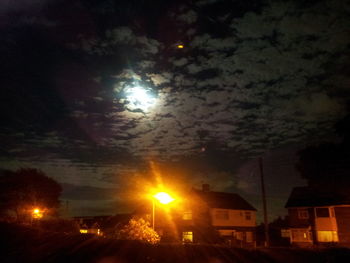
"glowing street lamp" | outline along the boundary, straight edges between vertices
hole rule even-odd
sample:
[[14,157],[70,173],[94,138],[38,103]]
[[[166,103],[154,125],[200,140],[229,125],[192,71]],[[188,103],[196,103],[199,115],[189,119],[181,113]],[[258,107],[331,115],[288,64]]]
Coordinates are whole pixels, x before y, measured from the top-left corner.
[[153,197],[157,199],[160,203],[165,204],[167,204],[175,200],[175,199],[171,197],[168,193],[162,192],[160,192],[153,196]]
[[164,192],[160,192],[154,195],[153,194],[152,205],[152,228],[155,229],[155,200],[159,201],[159,203],[166,205],[170,203],[175,200],[175,199],[168,194],[169,193]]
[[43,217],[43,211],[38,208],[34,208],[32,211],[32,218],[37,219],[39,219]]

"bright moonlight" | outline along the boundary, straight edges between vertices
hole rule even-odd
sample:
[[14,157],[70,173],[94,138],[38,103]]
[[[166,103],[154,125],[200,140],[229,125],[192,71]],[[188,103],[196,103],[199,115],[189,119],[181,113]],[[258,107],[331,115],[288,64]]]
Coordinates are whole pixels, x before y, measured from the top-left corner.
[[140,86],[133,86],[135,87],[131,87],[127,88],[125,92],[127,101],[129,102],[128,107],[133,110],[139,109],[143,111],[148,111],[151,107],[155,105],[156,101],[156,99],[151,93],[149,90]]

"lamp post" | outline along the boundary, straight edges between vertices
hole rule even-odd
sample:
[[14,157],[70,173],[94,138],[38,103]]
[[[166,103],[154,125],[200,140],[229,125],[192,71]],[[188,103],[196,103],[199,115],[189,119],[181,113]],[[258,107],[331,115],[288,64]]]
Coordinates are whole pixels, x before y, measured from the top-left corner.
[[34,208],[33,210],[32,208],[30,220],[31,221],[31,225],[33,225],[33,221],[34,219],[37,220],[41,219],[43,217],[43,213],[44,211],[38,208]]
[[155,200],[157,200],[162,204],[166,205],[175,200],[173,197],[171,197],[168,193],[162,192],[156,193],[158,194],[153,195],[152,202],[152,225],[153,231],[155,228]]

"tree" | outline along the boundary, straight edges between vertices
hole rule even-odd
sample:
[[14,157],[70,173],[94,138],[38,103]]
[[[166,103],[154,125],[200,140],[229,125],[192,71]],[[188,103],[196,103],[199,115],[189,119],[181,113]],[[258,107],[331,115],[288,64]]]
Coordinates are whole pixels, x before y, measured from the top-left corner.
[[45,211],[45,213],[55,215],[59,204],[59,197],[62,191],[62,187],[53,179],[48,177],[40,170],[32,168],[21,168],[14,172],[6,170],[1,173],[0,180],[0,210],[4,213],[11,213],[15,214],[18,221],[26,220],[34,208],[39,208]]
[[[289,246],[290,244],[289,238],[285,236],[282,236],[282,230],[285,230],[289,228],[289,220],[288,216],[283,217],[279,216],[279,217],[275,219],[271,222],[269,224],[269,231],[270,245],[273,246]],[[264,234],[265,228],[264,223],[261,223],[261,224],[257,226],[257,233],[256,231],[257,237],[257,241],[258,245],[260,245],[264,244],[265,238],[265,232]]]
[[142,218],[135,219],[137,218],[132,218],[127,225],[125,225],[122,229],[118,230],[117,229],[116,235],[118,239],[125,240],[139,240],[148,243],[152,244],[156,244],[160,242],[160,238],[156,231],[152,229],[149,225],[149,224],[150,223]]
[[316,146],[310,146],[298,152],[299,160],[296,166],[302,177],[308,180],[309,186],[322,190],[328,190],[346,194],[348,191],[350,184],[350,179],[349,175],[350,169],[350,148],[348,147],[349,137],[350,115],[348,115],[338,122],[335,126],[337,134],[341,136],[342,141],[338,143],[323,143]]

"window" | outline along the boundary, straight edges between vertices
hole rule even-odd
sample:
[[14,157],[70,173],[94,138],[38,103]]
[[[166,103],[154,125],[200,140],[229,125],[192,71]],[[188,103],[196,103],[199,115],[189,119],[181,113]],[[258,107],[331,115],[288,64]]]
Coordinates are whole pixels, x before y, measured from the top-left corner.
[[312,239],[311,232],[307,229],[292,229],[291,232],[292,241],[297,242],[310,242]]
[[235,238],[238,240],[243,240],[243,232],[236,232],[235,234]]
[[193,232],[191,231],[186,231],[188,232],[183,232],[182,235],[182,241],[185,243],[192,243],[193,241]]
[[317,238],[319,242],[338,242],[338,236],[336,231],[317,231]]
[[251,212],[245,212],[245,219],[247,220],[251,220]]
[[182,219],[185,220],[192,220],[192,211],[185,211],[183,214]]
[[233,236],[235,231],[233,230],[225,230],[222,229],[218,230],[218,231],[221,237],[222,236],[227,236],[225,237],[229,236],[231,237]]
[[249,243],[253,242],[253,233],[251,232],[246,232],[246,242]]
[[226,210],[217,210],[215,214],[216,219],[223,220],[228,220],[229,218],[229,212]]
[[328,208],[316,208],[316,216],[319,217],[330,217],[329,210]]
[[290,238],[290,230],[288,229],[281,229],[281,237],[286,238]]
[[307,209],[298,209],[298,218],[301,219],[307,219],[309,218],[309,214]]
[[80,229],[80,233],[84,234],[88,233],[88,230],[86,229]]

